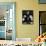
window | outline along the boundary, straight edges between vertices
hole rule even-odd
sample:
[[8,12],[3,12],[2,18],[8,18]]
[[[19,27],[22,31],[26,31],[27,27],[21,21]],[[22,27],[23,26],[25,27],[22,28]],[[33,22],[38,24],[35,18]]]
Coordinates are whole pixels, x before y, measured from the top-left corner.
[[40,31],[39,29],[39,35],[45,32],[46,32],[46,11],[40,11],[39,14],[39,27]]
[[2,2],[4,3],[0,3],[0,40],[15,40],[15,3],[14,3],[10,2],[12,3],[8,2],[10,3],[6,2],[8,3],[4,2],[6,3]]

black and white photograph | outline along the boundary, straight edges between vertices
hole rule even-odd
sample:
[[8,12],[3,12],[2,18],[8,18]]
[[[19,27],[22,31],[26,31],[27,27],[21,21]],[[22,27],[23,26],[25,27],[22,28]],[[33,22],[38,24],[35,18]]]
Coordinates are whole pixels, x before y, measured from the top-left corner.
[[22,24],[33,24],[33,10],[23,10],[22,13]]

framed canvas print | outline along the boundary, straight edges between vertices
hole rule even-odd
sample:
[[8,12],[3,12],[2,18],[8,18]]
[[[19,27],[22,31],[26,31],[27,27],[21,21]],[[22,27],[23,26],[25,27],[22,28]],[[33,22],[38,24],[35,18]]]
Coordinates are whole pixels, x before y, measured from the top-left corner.
[[15,6],[16,8],[15,2],[0,2],[0,40],[15,40]]
[[45,33],[46,31],[46,11],[39,11],[39,35]]
[[33,10],[23,10],[22,13],[22,24],[33,24]]
[[39,0],[39,3],[42,4],[46,4],[46,0]]

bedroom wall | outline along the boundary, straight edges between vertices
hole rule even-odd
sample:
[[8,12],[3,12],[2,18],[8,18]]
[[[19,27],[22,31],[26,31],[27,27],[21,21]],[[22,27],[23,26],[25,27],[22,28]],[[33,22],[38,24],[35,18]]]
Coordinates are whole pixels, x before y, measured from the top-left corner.
[[[38,33],[38,4],[37,5],[35,3],[37,3],[37,2],[35,2],[35,0],[23,0],[24,1],[20,0],[20,1],[18,1],[18,3],[16,2],[16,8],[17,8],[17,11],[18,13],[17,14],[18,16],[16,16],[17,17],[16,20],[17,20],[17,25],[16,26],[18,27],[16,28],[16,33],[17,33],[16,36],[17,36],[17,38],[36,38],[39,35],[37,33]],[[32,25],[30,24],[30,25],[24,25],[22,24],[22,10],[26,9],[27,10],[29,9],[29,10],[33,10],[33,12],[35,16],[34,16],[34,24],[33,24]],[[18,5],[17,4],[18,4]],[[36,12],[37,12],[37,13]]]
[[[34,39],[38,36],[39,32],[39,10],[46,10],[46,4],[44,5],[43,3],[43,5],[38,3],[38,0],[2,0],[4,1],[1,0],[0,2],[16,2],[16,19],[15,17],[16,21],[16,37],[19,38],[33,38]],[[22,10],[29,10],[27,9],[32,10],[33,10],[34,15],[33,13],[34,17],[34,24],[30,25],[32,24],[28,25],[23,25],[22,22]]]

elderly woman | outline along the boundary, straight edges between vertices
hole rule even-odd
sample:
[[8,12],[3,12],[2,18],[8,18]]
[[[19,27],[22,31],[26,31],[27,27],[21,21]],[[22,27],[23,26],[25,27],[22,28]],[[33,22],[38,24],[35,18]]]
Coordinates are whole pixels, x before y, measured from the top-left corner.
[[45,42],[46,38],[46,32],[37,37],[35,41],[38,42]]
[[45,38],[43,37],[45,36],[41,35],[37,37],[35,41],[38,42],[42,42],[42,38]]
[[41,34],[43,35],[38,36],[36,40],[34,41],[38,42],[42,42],[42,46],[46,46],[46,34]]

